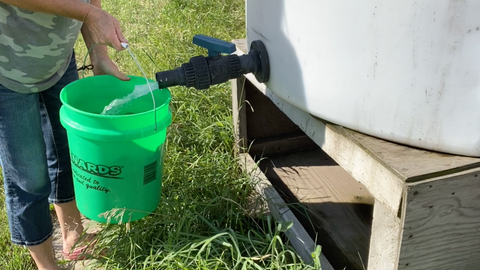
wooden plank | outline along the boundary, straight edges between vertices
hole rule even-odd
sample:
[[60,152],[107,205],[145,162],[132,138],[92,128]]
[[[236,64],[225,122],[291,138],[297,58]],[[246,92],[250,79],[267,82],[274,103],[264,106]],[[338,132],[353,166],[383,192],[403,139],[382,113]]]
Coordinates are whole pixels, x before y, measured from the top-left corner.
[[245,79],[243,76],[237,79],[232,80],[232,110],[234,131],[235,139],[237,143],[239,151],[242,152],[247,148],[247,129],[245,95],[244,89]]
[[405,228],[403,234],[399,269],[409,269],[420,270],[435,269],[439,270],[448,269],[480,269],[480,231],[479,227],[480,221],[480,170],[476,169],[446,177],[442,177],[414,184],[409,187],[406,204]]
[[480,167],[480,158],[475,158],[438,153],[405,146],[382,140],[343,128],[344,132],[350,139],[354,140],[361,146],[370,151],[373,156],[382,164],[393,171],[402,179],[407,182],[414,182],[467,170]]
[[392,270],[397,269],[399,255],[400,253],[400,246],[402,226],[402,220],[393,213],[392,213],[390,209],[380,202],[376,201],[374,206],[374,210],[372,228],[372,236],[370,242],[368,265],[367,270]]
[[281,189],[287,198],[288,203],[301,203],[308,213],[308,220],[314,225],[314,232],[318,233],[319,241],[325,249],[328,257],[339,270],[345,267],[349,269],[363,269],[363,263],[367,263],[371,226],[371,207],[365,205],[373,205],[374,199],[363,186],[354,179],[334,161],[320,149],[308,151],[266,159],[262,163],[262,169],[266,169],[266,176],[277,189]]
[[269,164],[275,174],[280,178],[302,203],[320,204],[325,203],[368,204],[373,205],[374,199],[364,186],[353,178],[322,150],[319,149],[294,153],[287,155],[278,156],[266,159],[264,163]]
[[[276,220],[283,222],[293,221],[294,226],[286,232],[286,235],[293,246],[303,260],[308,263],[312,262],[311,254],[315,249],[316,245],[295,216],[285,203],[281,197],[262,172],[249,154],[240,154],[240,161],[250,176],[252,181],[256,183],[256,187],[259,193],[263,195],[267,201],[271,213]],[[322,270],[333,270],[333,268],[322,252],[320,259]]]

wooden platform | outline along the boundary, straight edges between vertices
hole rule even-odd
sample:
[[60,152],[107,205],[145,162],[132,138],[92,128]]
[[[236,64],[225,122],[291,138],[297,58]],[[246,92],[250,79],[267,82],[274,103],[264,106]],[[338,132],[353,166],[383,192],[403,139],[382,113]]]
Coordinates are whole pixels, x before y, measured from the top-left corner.
[[[480,263],[480,206],[480,159],[442,154],[408,147],[377,139],[321,120],[291,105],[277,96],[263,84],[257,82],[253,75],[249,74],[233,82],[233,113],[240,149],[260,161],[260,168],[286,201],[294,204],[291,208],[313,238],[323,246],[324,253],[335,269],[363,269],[363,264],[368,269],[378,270],[399,269],[480,269]],[[246,48],[238,45],[240,55]]]
[[345,266],[349,269],[362,269],[362,261],[367,261],[371,226],[373,198],[362,184],[357,182],[337,164],[322,151],[317,150],[304,151],[287,155],[278,155],[263,160],[260,165],[267,177],[277,189],[279,189],[285,199],[293,208],[294,212],[313,239],[318,238],[320,243],[324,248],[324,252],[330,263],[340,266]]

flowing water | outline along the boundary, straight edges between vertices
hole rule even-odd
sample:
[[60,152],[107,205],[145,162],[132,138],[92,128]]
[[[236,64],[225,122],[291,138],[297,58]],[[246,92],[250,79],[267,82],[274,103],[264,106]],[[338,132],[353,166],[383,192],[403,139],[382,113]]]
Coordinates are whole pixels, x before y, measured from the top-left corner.
[[126,96],[125,97],[113,100],[110,104],[105,107],[101,114],[104,115],[118,115],[121,111],[129,106],[135,99],[143,96],[150,93],[151,89],[158,89],[158,82],[150,82],[149,84],[135,85],[134,91]]
[[[152,89],[158,89],[159,87],[158,82],[149,82],[145,73],[137,59],[134,55],[129,46],[128,43],[122,43],[122,45],[130,54],[132,58],[144,76],[146,81],[146,83],[142,85],[136,85],[132,93],[120,99],[116,99],[109,104],[104,109],[101,114],[104,115],[117,115],[125,108],[130,105],[132,101],[150,92],[151,96],[152,96],[153,106],[152,108],[155,109],[156,105],[154,95]],[[155,112],[154,115],[155,130],[157,130],[157,117]]]

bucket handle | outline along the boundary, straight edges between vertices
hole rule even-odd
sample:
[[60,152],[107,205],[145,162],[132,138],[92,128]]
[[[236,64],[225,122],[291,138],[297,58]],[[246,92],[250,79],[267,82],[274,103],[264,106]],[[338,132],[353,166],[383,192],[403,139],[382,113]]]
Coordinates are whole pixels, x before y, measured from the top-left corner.
[[92,45],[88,50],[84,57],[83,61],[83,65],[81,69],[82,71],[82,75],[81,77],[82,79],[85,78],[85,70],[87,66],[86,65],[86,60],[92,50],[97,44],[96,43]]
[[[121,43],[122,47],[124,47],[130,54],[132,58],[142,73],[145,79],[150,91],[153,103],[154,122],[155,129],[154,127],[154,132],[158,131],[157,130],[157,120],[156,103],[152,88],[145,73],[136,57],[134,55],[132,51],[131,51],[128,43]],[[97,44],[95,42],[88,50],[85,56],[84,57],[83,63],[83,67],[86,67],[86,60],[91,51]],[[85,68],[83,68],[82,71],[82,79],[85,78]]]

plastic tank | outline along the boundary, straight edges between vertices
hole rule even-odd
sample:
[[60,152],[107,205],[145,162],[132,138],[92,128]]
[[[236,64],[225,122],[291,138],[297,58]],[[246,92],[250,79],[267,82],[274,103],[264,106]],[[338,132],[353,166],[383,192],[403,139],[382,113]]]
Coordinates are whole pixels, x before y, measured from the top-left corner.
[[436,151],[480,157],[480,1],[429,0],[421,1],[391,1],[371,0],[359,1],[337,0],[308,0],[295,1],[273,0],[247,0],[247,43],[260,38],[265,44],[269,53],[271,64],[271,75],[267,87],[284,100],[315,116],[358,131],[395,142]]

